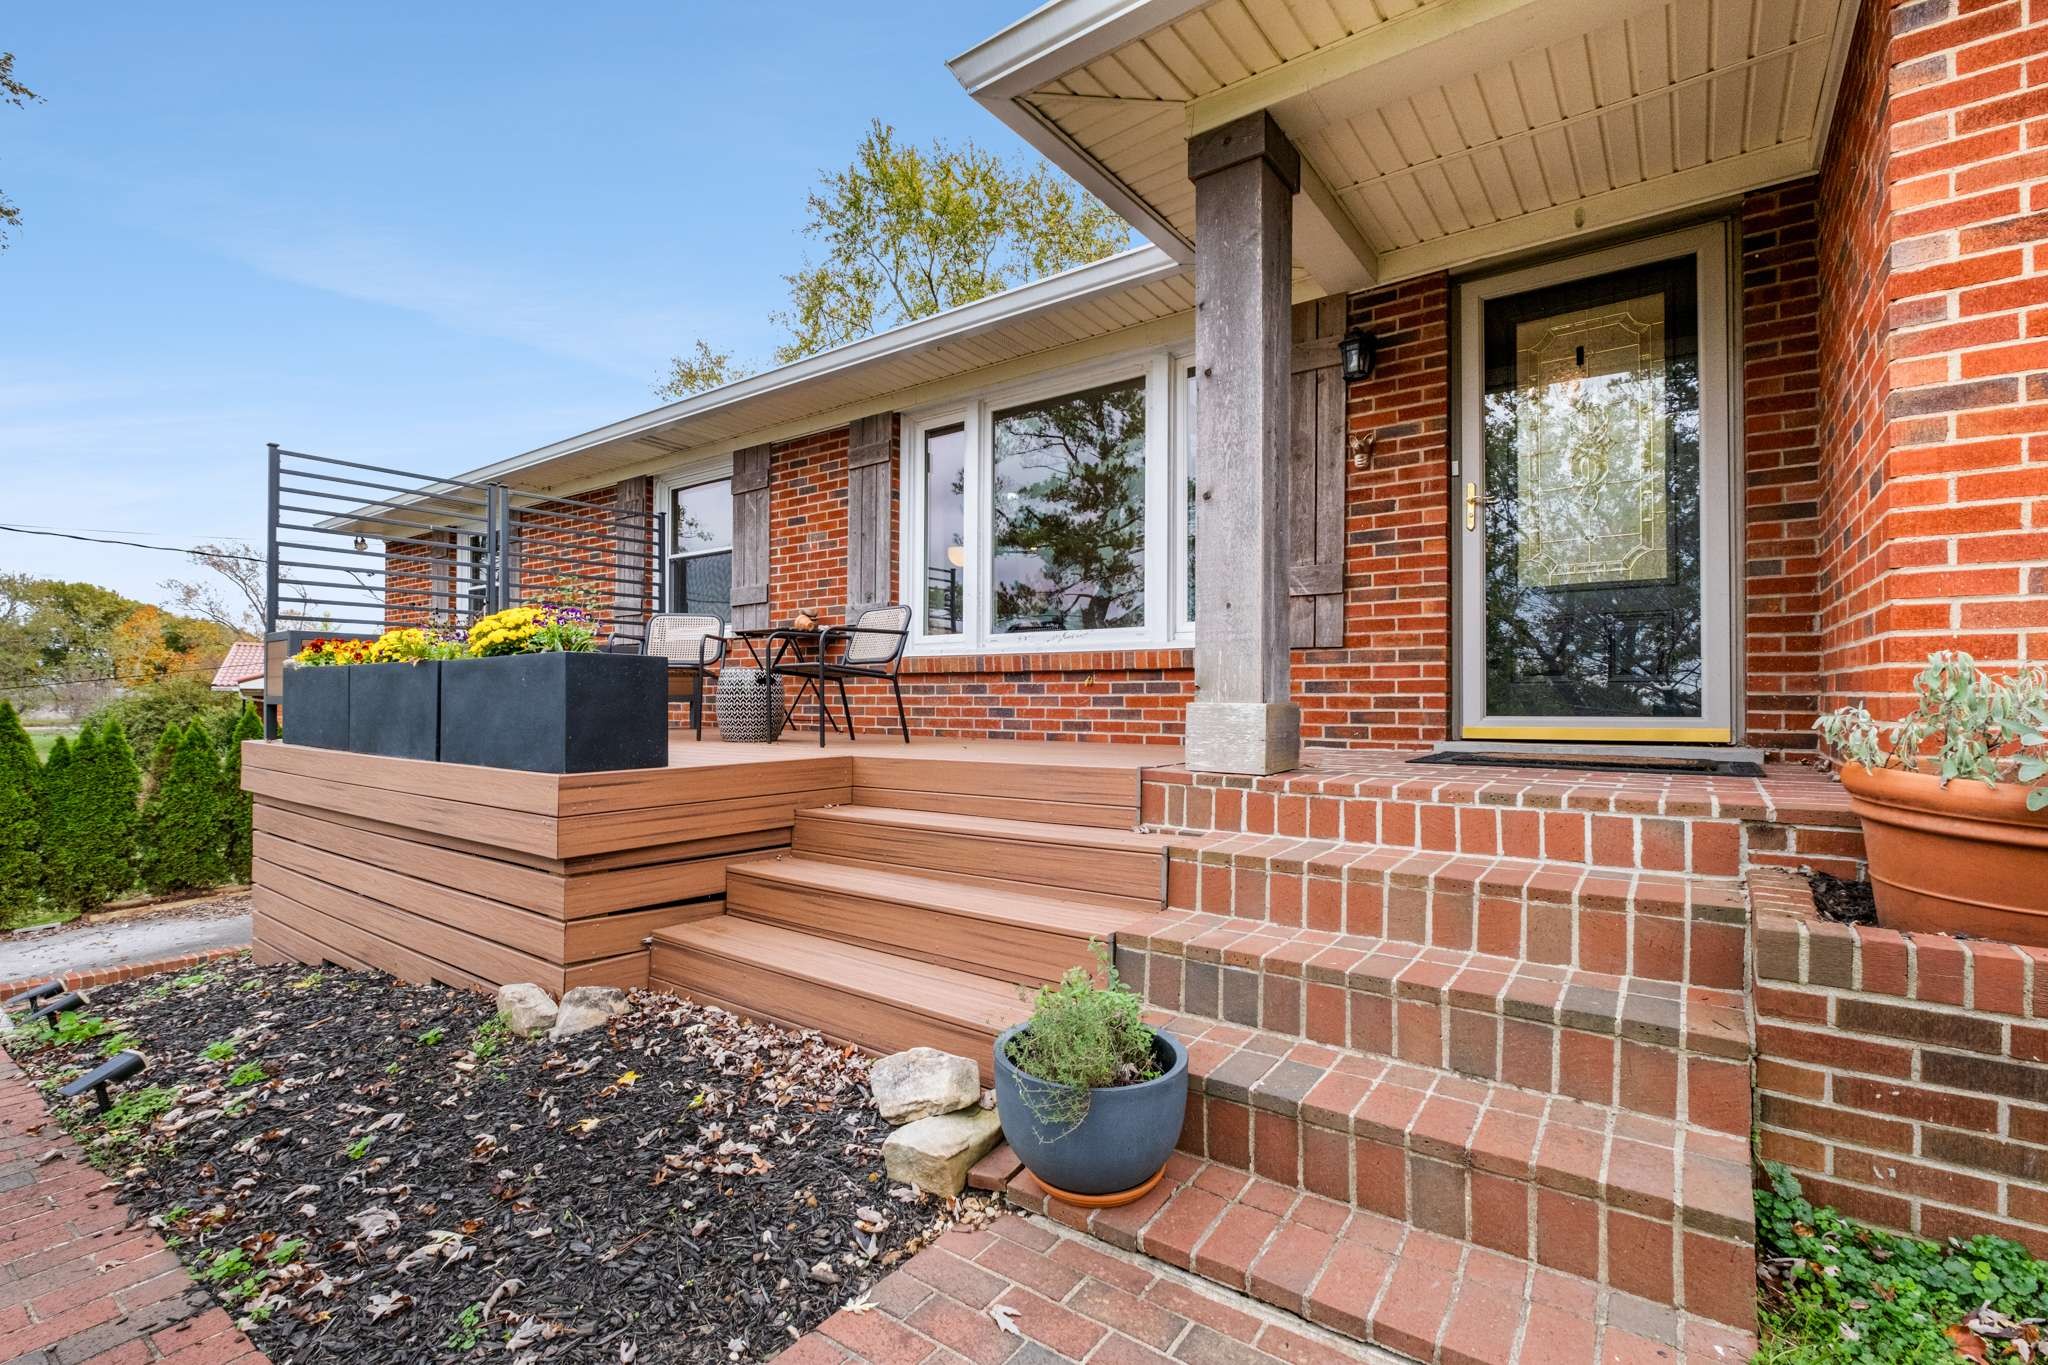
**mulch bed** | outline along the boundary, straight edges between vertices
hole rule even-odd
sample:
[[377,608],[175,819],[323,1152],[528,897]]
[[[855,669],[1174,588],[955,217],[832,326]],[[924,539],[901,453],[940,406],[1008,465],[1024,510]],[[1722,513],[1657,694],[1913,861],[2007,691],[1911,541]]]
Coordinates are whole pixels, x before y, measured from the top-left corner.
[[885,1181],[879,1147],[888,1129],[867,1098],[865,1058],[808,1034],[789,1033],[665,996],[633,993],[634,1011],[559,1044],[504,1035],[488,998],[448,988],[405,985],[381,974],[235,963],[99,989],[88,1013],[107,1019],[107,1032],[11,1050],[46,1089],[96,1060],[125,1033],[151,1064],[106,1122],[85,1102],[50,1101],[98,1164],[121,1175],[123,1199],[148,1215],[274,1362],[565,1361],[748,1361],[768,1358],[845,1304],[975,1203],[947,1210]]
[[1807,871],[1805,875],[1812,889],[1817,910],[1824,918],[1839,923],[1857,925],[1876,925],[1877,917],[1872,889],[1867,881],[1846,881],[1818,871]]

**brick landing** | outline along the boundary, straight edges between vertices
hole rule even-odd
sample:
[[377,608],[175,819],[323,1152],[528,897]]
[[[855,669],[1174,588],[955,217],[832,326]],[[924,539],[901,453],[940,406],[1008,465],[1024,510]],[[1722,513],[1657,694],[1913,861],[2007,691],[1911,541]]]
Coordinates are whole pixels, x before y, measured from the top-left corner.
[[[1579,1200],[1546,1200],[1533,1260],[1499,1253],[1177,1152],[1156,1190],[1124,1208],[1088,1213],[1051,1202],[1027,1171],[1013,1176],[1005,1187],[1009,1201],[1089,1232],[1097,1241],[1168,1263],[1339,1333],[1356,1360],[1366,1340],[1407,1360],[1455,1365],[1732,1365],[1752,1358],[1754,1335],[1553,1267],[1571,1262],[1573,1245],[1599,1241],[1599,1230],[1565,1206]],[[1630,1215],[1609,1213],[1617,1249],[1641,1272],[1671,1276],[1668,1246],[1628,1243]],[[1719,1305],[1731,1318],[1747,1308],[1751,1281],[1745,1262],[1719,1277],[1744,1303]]]
[[115,1201],[105,1178],[86,1163],[76,1145],[46,1113],[40,1096],[12,1061],[0,1053],[0,1361],[24,1365],[137,1365],[158,1360],[183,1365],[267,1365],[267,1360],[191,1280],[161,1238]]
[[[778,1357],[776,1365],[959,1365],[964,1361],[1034,1365],[1065,1360],[1100,1365],[1396,1365],[1394,1358],[1213,1287],[1172,1268],[1115,1250],[1038,1217],[1009,1214],[981,1232],[953,1231],[911,1259],[869,1292],[876,1309],[858,1314],[842,1310]],[[1019,1336],[1003,1332],[988,1313],[993,1304],[1012,1307]]]

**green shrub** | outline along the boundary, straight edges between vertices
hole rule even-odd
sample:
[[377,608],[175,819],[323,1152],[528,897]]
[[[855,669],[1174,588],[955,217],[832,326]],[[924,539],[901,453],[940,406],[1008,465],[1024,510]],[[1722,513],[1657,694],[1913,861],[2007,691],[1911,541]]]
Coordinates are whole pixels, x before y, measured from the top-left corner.
[[203,730],[193,733],[172,728],[161,739],[155,764],[161,773],[142,810],[142,870],[145,887],[156,894],[209,887],[224,880],[218,796],[220,773],[213,749]]
[[85,728],[71,754],[76,802],[66,820],[70,875],[75,879],[79,904],[90,909],[128,892],[135,885],[141,776],[134,753],[118,720]]
[[223,858],[227,875],[232,881],[248,882],[252,872],[252,803],[250,795],[241,789],[242,742],[262,738],[262,724],[257,707],[245,704],[228,736],[220,766],[221,778],[218,800],[221,813]]
[[1764,1287],[1760,1306],[1763,1346],[1756,1360],[1780,1365],[1953,1364],[1970,1337],[1982,1352],[1968,1358],[1995,1362],[2024,1360],[1999,1334],[2003,1321],[2038,1318],[2048,1311],[2048,1267],[2015,1243],[1989,1235],[1937,1243],[1867,1227],[1805,1200],[1798,1182],[1781,1165],[1765,1163],[1770,1186],[1756,1194],[1758,1253]]
[[76,807],[81,781],[88,777],[79,764],[81,750],[86,749],[87,732],[81,731],[76,748],[63,736],[58,736],[43,760],[41,784],[43,814],[41,832],[43,893],[56,905],[68,907],[80,904],[74,854],[77,845],[67,823]]
[[1142,1021],[1143,1000],[1123,986],[1105,945],[1093,944],[1104,983],[1100,988],[1086,968],[1071,967],[1057,983],[1039,989],[1029,1026],[1009,1042],[1009,1060],[1027,1075],[1048,1083],[1048,1087],[1031,1087],[1026,1094],[1036,1118],[1048,1126],[1072,1129],[1087,1115],[1092,1088],[1131,1084],[1158,1076],[1152,1029]]
[[41,855],[44,812],[42,771],[31,742],[11,702],[0,699],[0,924],[9,924],[34,912],[40,904],[43,879]]
[[211,732],[221,739],[235,719],[235,696],[212,691],[209,679],[202,675],[183,675],[136,687],[93,711],[87,719],[103,726],[109,721],[119,722],[137,754],[153,754],[163,731],[174,726],[183,729],[200,719],[220,728]]

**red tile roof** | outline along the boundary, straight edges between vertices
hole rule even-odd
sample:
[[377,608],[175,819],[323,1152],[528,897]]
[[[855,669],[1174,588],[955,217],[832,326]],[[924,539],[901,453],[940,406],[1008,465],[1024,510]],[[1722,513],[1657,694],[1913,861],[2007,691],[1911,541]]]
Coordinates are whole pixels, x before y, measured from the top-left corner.
[[233,643],[212,678],[212,689],[219,691],[235,691],[248,681],[260,678],[264,671],[264,647],[261,641],[240,641]]

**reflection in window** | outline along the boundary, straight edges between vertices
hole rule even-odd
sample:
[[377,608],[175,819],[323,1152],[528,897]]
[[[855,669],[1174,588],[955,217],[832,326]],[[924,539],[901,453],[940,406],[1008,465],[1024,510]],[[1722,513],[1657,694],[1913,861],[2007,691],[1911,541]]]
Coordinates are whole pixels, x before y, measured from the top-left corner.
[[964,532],[966,437],[964,426],[958,424],[925,432],[923,477],[925,605],[924,628],[926,635],[956,635],[963,630],[963,589],[966,560]]
[[1196,555],[1195,550],[1197,494],[1196,489],[1196,454],[1194,416],[1196,410],[1197,382],[1195,367],[1190,366],[1185,370],[1184,417],[1181,423],[1183,450],[1183,469],[1186,509],[1185,543],[1186,566],[1186,596],[1184,621],[1193,622],[1196,614]]
[[993,549],[994,631],[1003,633],[1140,627],[1144,622],[1145,384],[1141,378],[999,412],[993,418]]
[[730,478],[673,489],[669,511],[669,609],[673,612],[714,615],[729,622],[733,514]]

